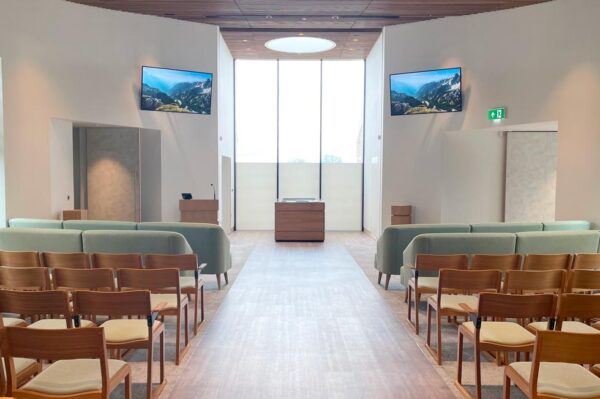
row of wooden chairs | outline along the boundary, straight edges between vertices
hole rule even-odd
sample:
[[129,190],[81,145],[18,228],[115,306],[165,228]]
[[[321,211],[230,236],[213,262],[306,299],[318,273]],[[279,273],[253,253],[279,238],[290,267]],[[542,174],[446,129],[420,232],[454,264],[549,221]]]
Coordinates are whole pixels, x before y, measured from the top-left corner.
[[[188,296],[189,301],[193,295],[194,307],[194,335],[198,334],[198,326],[204,319],[204,282],[200,277],[201,271],[207,264],[199,264],[195,254],[170,255],[156,254],[150,254],[143,256],[139,254],[123,254],[93,253],[90,258],[87,253],[42,253],[39,257],[37,252],[24,252],[0,251],[0,265],[9,266],[0,271],[0,287],[8,288],[17,287],[21,289],[40,289],[45,290],[54,288],[97,289],[113,290],[117,288],[117,281],[108,282],[108,276],[116,270],[123,269],[142,269],[142,265],[147,269],[177,268],[182,274],[192,272],[192,276],[184,275],[180,276],[180,285],[182,293]],[[24,259],[43,259],[41,265],[47,267],[26,267],[31,263],[26,263]],[[92,259],[91,264],[96,268],[81,267],[86,259]],[[19,272],[17,268],[38,270],[26,270]],[[9,257],[14,262],[9,262]],[[17,262],[17,257],[22,262]]]

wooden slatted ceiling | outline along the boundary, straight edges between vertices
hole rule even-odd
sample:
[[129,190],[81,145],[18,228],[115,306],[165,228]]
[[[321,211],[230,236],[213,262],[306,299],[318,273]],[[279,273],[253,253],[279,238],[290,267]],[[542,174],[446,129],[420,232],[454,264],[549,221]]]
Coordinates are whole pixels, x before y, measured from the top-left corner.
[[[451,16],[465,15],[511,8],[544,2],[549,0],[68,0],[73,2],[110,9],[218,25],[234,57],[241,58],[365,58],[384,26]],[[293,35],[300,35],[324,37],[336,41],[337,47],[329,52],[301,57],[274,52],[264,47],[265,42],[272,39]]]

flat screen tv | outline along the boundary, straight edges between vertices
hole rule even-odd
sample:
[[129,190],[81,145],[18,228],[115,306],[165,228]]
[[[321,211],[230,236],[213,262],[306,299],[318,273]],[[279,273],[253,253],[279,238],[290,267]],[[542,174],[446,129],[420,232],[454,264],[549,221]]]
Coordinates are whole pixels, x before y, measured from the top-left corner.
[[461,72],[461,67],[395,74],[390,74],[390,87],[391,115],[409,115],[429,113],[458,112],[462,111]]
[[212,83],[212,73],[198,72],[142,66],[141,93],[141,110],[201,114],[211,115]]

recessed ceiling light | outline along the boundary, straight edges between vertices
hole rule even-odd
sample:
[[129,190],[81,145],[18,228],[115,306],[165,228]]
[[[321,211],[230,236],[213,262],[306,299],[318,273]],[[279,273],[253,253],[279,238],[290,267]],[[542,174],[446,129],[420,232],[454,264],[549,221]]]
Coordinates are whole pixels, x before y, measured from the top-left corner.
[[272,19],[272,16],[270,15],[266,15],[265,18],[268,19]]
[[360,40],[355,38],[351,41],[356,42],[358,42]]
[[307,21],[307,18],[306,17],[302,17],[301,20],[303,21]]
[[241,40],[244,42],[248,42],[248,40],[246,39]]
[[331,19],[338,20],[339,18],[339,16],[332,16]]
[[300,33],[297,35],[301,36],[304,36],[304,33]]
[[327,51],[335,48],[336,43],[330,40],[314,37],[286,37],[282,38],[274,39],[265,43],[265,46],[271,50],[280,52],[301,54],[310,53],[315,53]]

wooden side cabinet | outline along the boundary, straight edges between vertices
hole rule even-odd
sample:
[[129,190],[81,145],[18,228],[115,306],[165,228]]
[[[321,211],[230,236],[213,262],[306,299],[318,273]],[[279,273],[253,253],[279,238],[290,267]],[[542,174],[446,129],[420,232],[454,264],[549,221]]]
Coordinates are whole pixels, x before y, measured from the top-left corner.
[[408,205],[404,205],[400,206],[391,206],[391,224],[393,225],[412,224],[412,206]]
[[62,215],[62,217],[63,221],[72,220],[87,220],[88,218],[86,209],[73,209],[71,210],[63,210]]
[[275,202],[275,241],[315,241],[320,242],[324,241],[325,235],[325,215],[324,217],[325,206],[325,202]]

